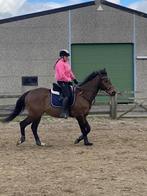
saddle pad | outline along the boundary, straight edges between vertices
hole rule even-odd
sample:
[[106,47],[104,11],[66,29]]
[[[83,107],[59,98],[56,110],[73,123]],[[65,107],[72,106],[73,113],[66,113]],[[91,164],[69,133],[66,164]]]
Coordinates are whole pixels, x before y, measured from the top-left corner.
[[[62,103],[63,99],[59,92],[57,91],[55,91],[51,89],[51,105],[54,107],[62,107]],[[75,100],[75,95],[73,96],[71,96],[69,102],[70,102],[70,106],[72,106]]]

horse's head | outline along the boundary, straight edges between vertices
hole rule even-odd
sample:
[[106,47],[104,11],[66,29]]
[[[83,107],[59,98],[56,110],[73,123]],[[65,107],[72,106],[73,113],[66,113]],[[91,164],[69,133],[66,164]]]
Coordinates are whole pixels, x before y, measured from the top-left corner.
[[103,90],[109,94],[110,96],[114,96],[116,93],[116,91],[111,82],[110,79],[108,79],[107,73],[105,69],[102,70],[101,69],[98,73],[100,74],[98,74],[100,78],[100,82],[99,86],[101,90]]

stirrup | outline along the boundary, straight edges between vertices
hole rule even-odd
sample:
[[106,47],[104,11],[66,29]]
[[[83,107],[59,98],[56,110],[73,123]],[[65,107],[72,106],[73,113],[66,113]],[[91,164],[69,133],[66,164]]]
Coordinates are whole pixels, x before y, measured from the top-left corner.
[[62,118],[67,119],[69,115],[65,112],[63,112],[60,114],[60,118]]

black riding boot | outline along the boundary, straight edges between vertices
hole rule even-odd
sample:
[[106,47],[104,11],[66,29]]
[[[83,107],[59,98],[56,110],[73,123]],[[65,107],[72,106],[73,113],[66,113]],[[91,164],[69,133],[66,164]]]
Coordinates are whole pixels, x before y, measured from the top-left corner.
[[63,100],[62,109],[62,113],[61,111],[60,117],[63,118],[67,119],[69,115],[69,102],[68,97],[65,97]]

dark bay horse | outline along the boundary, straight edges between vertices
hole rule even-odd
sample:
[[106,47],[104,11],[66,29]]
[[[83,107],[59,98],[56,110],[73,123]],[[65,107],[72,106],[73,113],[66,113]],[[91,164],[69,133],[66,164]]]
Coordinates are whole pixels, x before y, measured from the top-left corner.
[[[102,90],[106,92],[111,96],[114,96],[116,93],[115,89],[112,85],[110,80],[108,78],[107,73],[105,69],[102,70],[93,72],[79,85],[75,88],[75,101],[73,105],[71,106],[70,111],[70,117],[73,117],[77,119],[82,134],[75,140],[75,144],[79,143],[82,140],[84,140],[84,144],[87,145],[93,145],[89,141],[87,136],[90,131],[90,126],[86,118],[92,105],[92,103],[96,96],[99,90]],[[37,133],[37,129],[41,119],[42,115],[45,113],[51,116],[59,118],[61,110],[61,108],[56,108],[52,106],[51,105],[51,90],[46,88],[39,88],[32,90],[28,91],[21,96],[17,101],[15,107],[13,111],[9,116],[2,120],[4,122],[9,122],[11,121],[17,116],[25,109],[26,109],[28,113],[26,118],[20,122],[20,128],[21,136],[18,142],[17,143],[18,145],[24,142],[25,140],[25,128],[30,124],[31,124],[31,128],[37,145],[41,146],[45,145],[40,141],[38,134]]]

